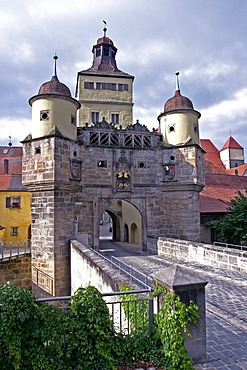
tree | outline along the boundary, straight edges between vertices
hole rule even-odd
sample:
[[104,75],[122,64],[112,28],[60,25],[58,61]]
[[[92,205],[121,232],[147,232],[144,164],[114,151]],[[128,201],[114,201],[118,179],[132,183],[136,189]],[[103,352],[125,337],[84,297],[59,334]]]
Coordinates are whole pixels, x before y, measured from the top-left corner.
[[245,190],[245,194],[239,191],[236,192],[237,195],[229,202],[229,207],[227,215],[223,219],[209,222],[208,226],[215,228],[216,232],[216,236],[218,241],[225,242],[232,244],[238,244],[247,242],[247,187]]

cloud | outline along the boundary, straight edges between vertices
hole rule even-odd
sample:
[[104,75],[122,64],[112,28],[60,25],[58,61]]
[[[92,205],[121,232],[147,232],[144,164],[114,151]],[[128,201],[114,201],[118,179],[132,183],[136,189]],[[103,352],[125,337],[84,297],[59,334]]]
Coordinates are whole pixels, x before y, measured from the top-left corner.
[[11,140],[14,146],[15,145],[20,145],[20,141],[24,140],[26,137],[31,131],[31,118],[29,119],[15,119],[7,118],[7,117],[3,119],[0,119],[0,127],[1,131],[0,140],[0,145],[8,145],[9,140],[9,136],[11,136]]
[[220,145],[224,143],[229,136],[230,132],[236,139],[240,144],[244,145],[247,139],[246,125],[247,119],[247,87],[234,93],[230,99],[224,100],[207,108],[201,110],[202,117],[200,118],[201,135],[204,138],[213,138],[211,139]]

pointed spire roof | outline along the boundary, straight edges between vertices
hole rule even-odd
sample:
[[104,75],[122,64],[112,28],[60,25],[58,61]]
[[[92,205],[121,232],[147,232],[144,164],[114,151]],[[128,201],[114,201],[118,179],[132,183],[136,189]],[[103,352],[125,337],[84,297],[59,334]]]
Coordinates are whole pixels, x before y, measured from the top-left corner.
[[220,151],[222,151],[226,149],[241,149],[242,151],[243,147],[231,136],[230,136]]

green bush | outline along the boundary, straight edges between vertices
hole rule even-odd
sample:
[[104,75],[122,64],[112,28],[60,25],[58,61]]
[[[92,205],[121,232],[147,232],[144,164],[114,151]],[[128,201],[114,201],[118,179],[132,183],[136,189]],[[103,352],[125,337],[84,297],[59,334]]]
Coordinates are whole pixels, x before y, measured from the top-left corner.
[[[160,310],[155,319],[152,335],[148,335],[147,328],[148,311],[147,300],[142,300],[135,306],[129,304],[126,297],[123,304],[130,316],[132,332],[129,336],[124,333],[116,333],[107,306],[102,297],[101,293],[94,287],[80,288],[71,299],[71,308],[67,311],[61,311],[55,306],[44,303],[37,303],[35,297],[26,290],[9,283],[0,286],[0,303],[2,307],[0,314],[0,358],[1,368],[9,370],[113,370],[118,365],[130,364],[140,361],[149,361],[163,366],[167,369],[188,370],[192,369],[192,363],[185,350],[183,332],[188,333],[187,325],[191,322],[195,322],[198,318],[197,306],[191,302],[189,306],[184,305],[177,296],[166,293]],[[155,293],[164,292],[163,288],[158,288]],[[131,294],[131,304],[136,297]],[[137,331],[134,327],[134,320],[137,325]],[[144,317],[140,314],[144,312]]]

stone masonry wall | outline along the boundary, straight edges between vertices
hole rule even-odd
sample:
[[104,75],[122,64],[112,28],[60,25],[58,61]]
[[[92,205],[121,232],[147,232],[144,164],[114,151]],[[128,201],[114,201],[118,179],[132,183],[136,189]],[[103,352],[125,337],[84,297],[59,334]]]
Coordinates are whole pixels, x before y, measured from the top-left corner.
[[166,238],[160,237],[158,240],[158,254],[163,256],[176,258],[191,262],[199,263],[201,264],[218,268],[236,271],[243,272],[247,273],[247,251],[236,250],[228,248],[200,243],[182,240],[178,240],[170,238]]
[[[74,294],[76,290],[80,287],[85,287],[90,284],[94,286],[98,289],[103,293],[118,291],[121,285],[130,285],[129,279],[120,274],[116,269],[112,268],[108,262],[104,260],[96,254],[89,248],[75,240],[72,240],[70,245],[71,247],[71,294]],[[143,288],[132,283],[134,289],[138,289]]]
[[29,290],[33,289],[32,288],[31,271],[31,256],[24,256],[18,258],[2,262],[0,265],[0,284],[3,284],[9,281],[18,286],[23,287]]

